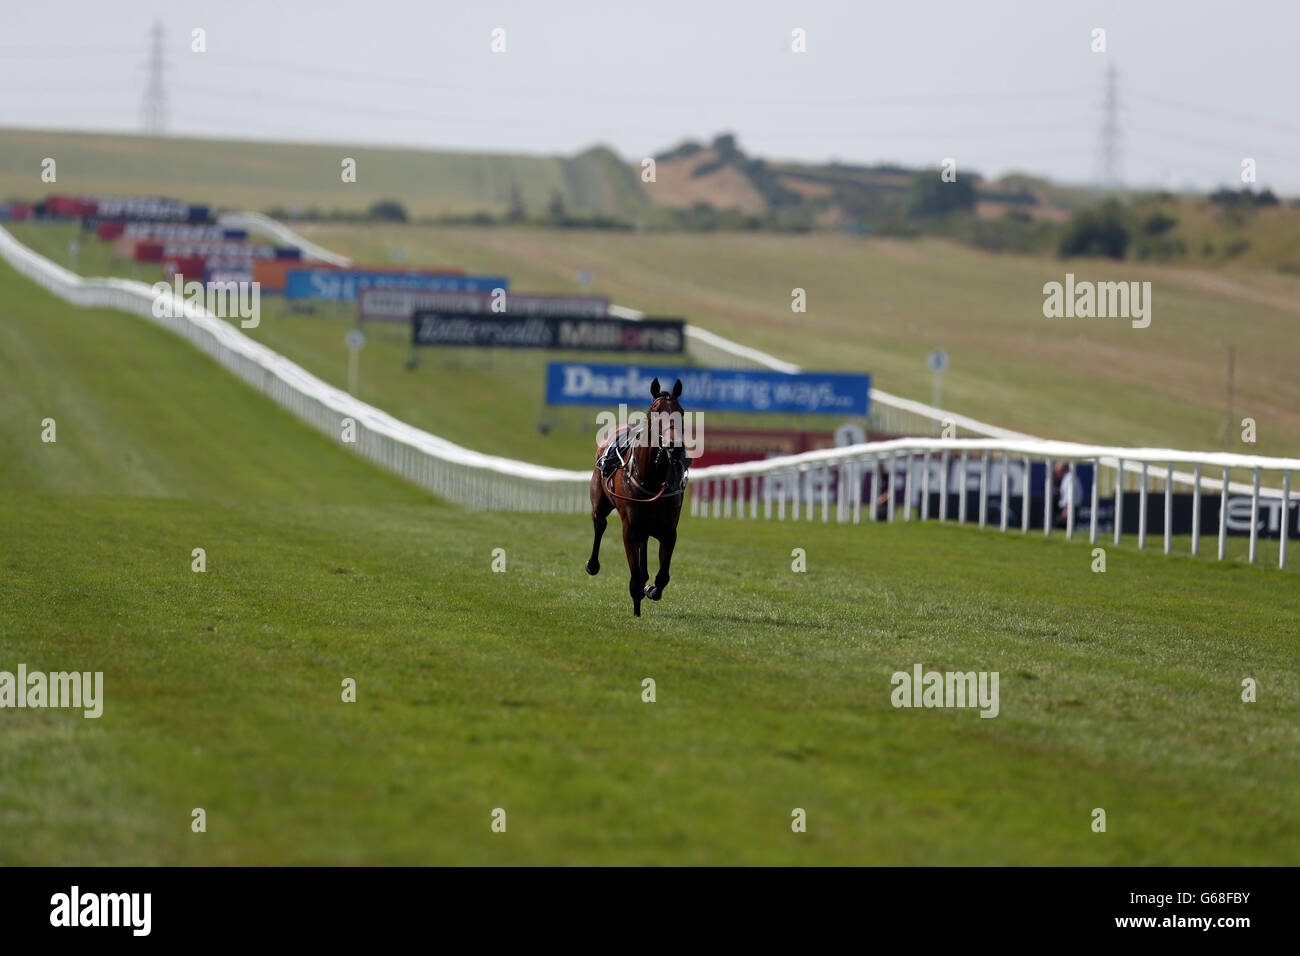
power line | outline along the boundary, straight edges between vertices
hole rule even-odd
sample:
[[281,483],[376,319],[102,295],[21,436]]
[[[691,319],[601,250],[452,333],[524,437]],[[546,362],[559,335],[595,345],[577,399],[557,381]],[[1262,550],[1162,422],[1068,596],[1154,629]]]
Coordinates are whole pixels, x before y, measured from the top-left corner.
[[[819,94],[801,99],[710,96],[708,92],[674,95],[620,88],[617,93],[607,97],[622,102],[637,98],[662,103],[677,103],[695,106],[709,102],[729,106],[751,105],[764,107],[783,106],[805,109],[811,107],[858,107],[906,105],[921,103],[951,103],[955,105],[974,103],[1009,102],[1089,96],[1093,92],[1083,88],[1060,90],[1006,91],[982,93],[940,93],[859,95],[832,99]],[[209,58],[204,65],[222,68],[236,68],[242,73],[262,71],[300,76],[318,76],[325,79],[414,88],[440,92],[533,99],[571,100],[585,102],[592,101],[591,91],[549,90],[538,88],[534,85],[505,87],[480,84],[456,84],[420,77],[369,71],[342,70],[301,64],[276,63],[252,58],[223,56]]]
[[1267,120],[1256,117],[1227,113],[1178,101],[1137,90],[1130,90],[1129,95],[1171,108],[1229,122],[1246,123],[1256,127],[1300,136],[1300,126]]
[[[378,107],[371,104],[352,103],[268,94],[261,90],[239,89],[215,89],[178,83],[173,88],[176,92],[268,107],[282,107],[333,114],[352,114],[368,118],[387,117],[422,120],[444,124],[451,123],[498,126],[503,124],[518,127],[553,128],[559,124],[552,120],[520,120],[484,113],[451,115],[400,107]],[[840,138],[885,137],[904,135],[963,136],[1002,136],[1018,134],[1035,135],[1078,131],[1077,123],[1067,120],[1051,125],[1034,124],[1013,126],[997,126],[986,122],[956,127],[938,123],[907,127],[860,127],[852,129],[841,127],[827,130],[789,129],[757,131],[745,127],[746,135],[773,138]],[[651,132],[645,125],[630,119],[623,125],[629,132]],[[682,127],[654,131],[667,136],[683,136]],[[570,125],[590,127],[589,121],[575,116]]]
[[[1134,131],[1140,136],[1147,134],[1157,136],[1161,139],[1177,142],[1200,149],[1213,150],[1233,157],[1234,165],[1243,150],[1241,143],[1228,144],[1190,137],[1180,131],[1176,132],[1151,126],[1141,126]],[[1256,158],[1264,158],[1290,166],[1300,166],[1300,156],[1287,156],[1269,151],[1252,150],[1251,154]]]
[[118,57],[138,53],[138,47],[112,46],[95,45],[83,47],[41,48],[37,47],[12,47],[0,46],[0,59],[30,59],[34,58],[57,59],[104,56]]

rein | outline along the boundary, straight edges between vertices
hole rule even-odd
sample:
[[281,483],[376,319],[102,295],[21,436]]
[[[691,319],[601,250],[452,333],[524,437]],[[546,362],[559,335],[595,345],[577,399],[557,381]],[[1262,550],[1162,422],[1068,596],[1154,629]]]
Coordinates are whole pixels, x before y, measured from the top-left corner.
[[[606,483],[605,492],[613,499],[642,503],[647,503],[652,502],[663,496],[666,490],[666,485],[659,490],[654,496],[647,498],[642,498],[630,496],[620,495],[612,490],[613,480],[613,474]],[[625,481],[629,477],[625,474]],[[679,491],[674,494],[680,494]]]

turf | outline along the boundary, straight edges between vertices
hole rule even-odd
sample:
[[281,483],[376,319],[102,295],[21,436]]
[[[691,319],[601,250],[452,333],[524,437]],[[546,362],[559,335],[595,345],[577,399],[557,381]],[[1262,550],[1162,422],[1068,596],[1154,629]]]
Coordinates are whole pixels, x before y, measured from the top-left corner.
[[[311,432],[180,341],[135,316],[67,307],[0,266],[0,670],[103,670],[105,714],[95,721],[67,711],[0,710],[0,863],[980,863],[1295,864],[1300,843],[1295,786],[1300,697],[1294,627],[1300,607],[1294,576],[1261,568],[1111,550],[1106,574],[1092,574],[1087,546],[965,528],[684,519],[672,586],[638,621],[631,617],[614,533],[596,579],[582,573],[590,529],[581,517],[468,513],[426,497]],[[998,670],[1001,714],[891,708],[889,675],[919,662],[940,670]],[[1259,702],[1240,701],[1242,678],[1259,681]],[[57,419],[57,443],[39,441],[44,417]],[[806,549],[807,573],[791,572],[791,549]],[[807,810],[808,832],[791,832],[792,809]],[[207,833],[190,831],[193,808],[207,810]],[[357,680],[357,703],[340,701],[341,681]],[[507,810],[507,832],[490,831],[492,809]],[[1093,808],[1108,811],[1107,832],[1091,832]],[[192,549],[206,549],[207,572],[191,572]],[[641,702],[644,678],[657,681],[657,702]],[[493,548],[506,549],[506,572],[491,571]]]

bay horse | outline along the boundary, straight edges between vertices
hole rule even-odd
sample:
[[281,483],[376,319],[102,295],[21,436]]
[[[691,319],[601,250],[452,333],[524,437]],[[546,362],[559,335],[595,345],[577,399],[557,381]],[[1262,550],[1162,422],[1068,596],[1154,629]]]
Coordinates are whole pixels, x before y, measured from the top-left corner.
[[[679,378],[670,392],[661,390],[657,377],[650,385],[652,400],[645,423],[641,424],[623,464],[605,478],[598,463],[591,478],[590,489],[594,541],[586,569],[591,576],[600,573],[599,551],[609,512],[616,509],[621,517],[624,545],[630,572],[629,589],[635,616],[640,616],[643,597],[658,602],[667,586],[686,481],[687,458],[682,435],[682,408],[678,401],[683,389]],[[650,536],[659,540],[659,568],[653,585],[648,584],[647,549]],[[601,448],[602,452],[620,437],[614,433]]]

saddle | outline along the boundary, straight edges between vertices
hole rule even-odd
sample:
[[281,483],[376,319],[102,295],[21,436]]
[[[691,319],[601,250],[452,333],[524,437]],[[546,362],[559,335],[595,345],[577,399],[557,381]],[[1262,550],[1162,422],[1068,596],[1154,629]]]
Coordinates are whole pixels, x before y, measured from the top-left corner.
[[627,452],[637,441],[643,429],[643,424],[629,424],[622,427],[607,439],[598,451],[596,463],[602,478],[607,480],[616,470],[625,466],[627,461]]
[[[630,459],[629,452],[642,438],[646,426],[644,422],[633,425],[624,426],[607,439],[598,452],[596,462],[602,481],[608,482],[615,471],[626,467]],[[673,484],[662,489],[654,498],[660,497],[666,492],[671,496],[683,494],[688,483],[690,462],[688,458],[684,458],[680,475]]]

